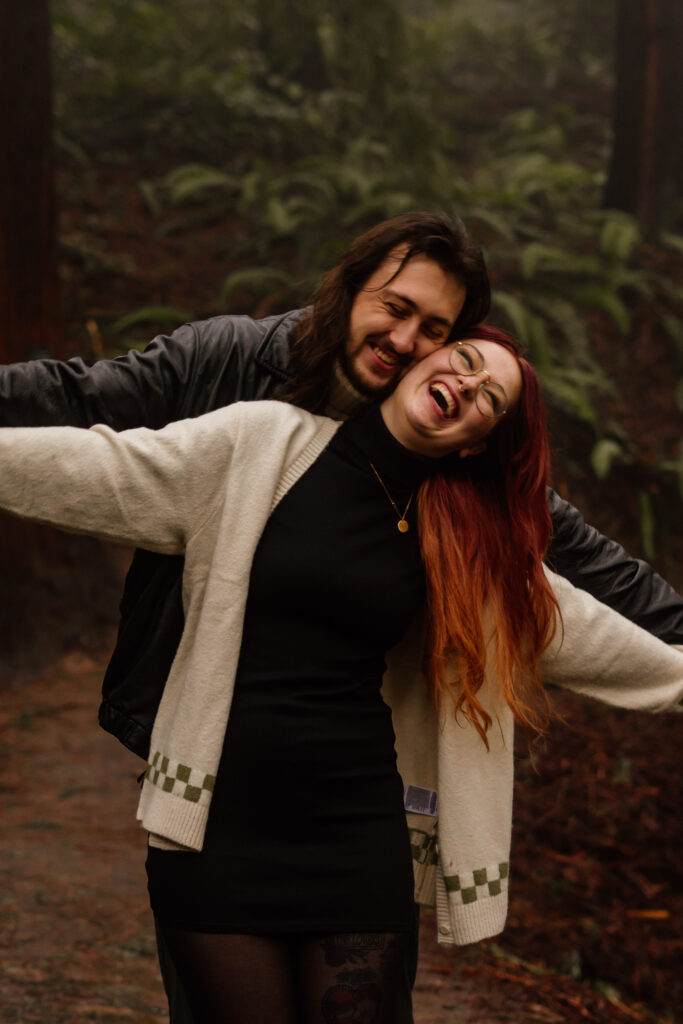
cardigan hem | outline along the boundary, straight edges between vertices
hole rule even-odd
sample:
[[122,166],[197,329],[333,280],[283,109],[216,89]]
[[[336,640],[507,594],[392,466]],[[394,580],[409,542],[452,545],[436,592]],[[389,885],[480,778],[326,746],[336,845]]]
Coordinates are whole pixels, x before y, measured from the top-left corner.
[[497,935],[504,930],[508,906],[508,896],[506,891],[497,896],[466,906],[455,904],[453,898],[449,896],[449,906],[452,929],[452,936],[442,936],[439,929],[439,945],[467,945]]
[[138,810],[137,816],[146,830],[190,850],[202,851],[204,838],[209,809],[207,805],[192,804],[180,797],[161,793],[145,780]]

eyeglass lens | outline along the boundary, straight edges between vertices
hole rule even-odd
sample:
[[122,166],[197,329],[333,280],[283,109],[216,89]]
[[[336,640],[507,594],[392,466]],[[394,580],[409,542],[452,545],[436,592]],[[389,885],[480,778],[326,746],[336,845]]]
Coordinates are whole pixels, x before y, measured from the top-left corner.
[[[497,418],[505,413],[508,403],[507,396],[503,388],[495,382],[488,380],[481,383],[475,392],[475,403],[480,413],[486,417]],[[485,370],[485,360],[475,345],[459,344],[450,349],[449,358],[452,369],[461,376],[476,376]]]

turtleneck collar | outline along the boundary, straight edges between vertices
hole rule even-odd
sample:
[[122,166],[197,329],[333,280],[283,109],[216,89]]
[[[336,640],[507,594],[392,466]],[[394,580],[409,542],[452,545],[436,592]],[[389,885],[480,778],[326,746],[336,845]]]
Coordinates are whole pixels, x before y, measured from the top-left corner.
[[325,414],[336,420],[344,420],[355,415],[361,410],[369,405],[371,399],[361,393],[354,385],[343,370],[338,360],[333,366],[333,377],[327,406],[325,410]]
[[410,488],[416,487],[425,479],[439,470],[442,460],[432,458],[409,450],[399,443],[389,431],[384,422],[379,405],[375,405],[363,413],[344,424],[340,431],[363,455],[375,465],[386,482],[390,481],[395,485]]

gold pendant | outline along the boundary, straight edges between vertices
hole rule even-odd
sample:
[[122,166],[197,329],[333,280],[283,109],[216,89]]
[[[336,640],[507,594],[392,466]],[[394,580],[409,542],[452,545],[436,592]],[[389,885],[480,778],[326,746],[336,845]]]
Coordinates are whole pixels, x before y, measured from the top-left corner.
[[409,524],[405,517],[413,501],[414,491],[411,494],[405,507],[403,514],[399,513],[399,509],[387,489],[385,484],[371,460],[368,460],[370,467],[385,493],[395,513],[398,517],[397,527],[400,533],[407,533],[409,529]]

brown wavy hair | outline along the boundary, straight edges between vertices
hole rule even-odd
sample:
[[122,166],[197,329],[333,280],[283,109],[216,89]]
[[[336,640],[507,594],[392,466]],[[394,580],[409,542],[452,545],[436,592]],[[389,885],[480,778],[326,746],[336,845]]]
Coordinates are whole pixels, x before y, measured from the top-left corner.
[[409,212],[394,217],[376,226],[355,240],[334,268],[328,272],[314,294],[312,304],[303,314],[293,329],[289,365],[294,378],[279,397],[313,412],[322,412],[327,404],[333,373],[333,365],[346,346],[351,310],[355,297],[382,262],[398,247],[408,247],[392,278],[398,274],[408,260],[420,254],[432,259],[446,272],[456,277],[466,288],[465,302],[454,328],[458,333],[484,320],[490,308],[490,283],[481,251],[471,240],[461,221],[442,215],[419,212]]
[[426,481],[419,490],[418,507],[421,549],[426,568],[428,621],[425,654],[425,669],[430,695],[438,708],[449,702],[475,726],[485,743],[491,719],[476,696],[484,680],[488,634],[494,629],[496,661],[493,665],[501,694],[529,736],[544,732],[549,718],[549,702],[540,678],[538,659],[554,635],[560,611],[541,564],[552,530],[545,489],[550,460],[545,411],[538,378],[510,336],[494,327],[481,326],[467,331],[465,337],[496,342],[514,354],[522,374],[522,392],[518,403],[507,413],[488,436],[486,449],[482,454],[447,460],[447,470]]

